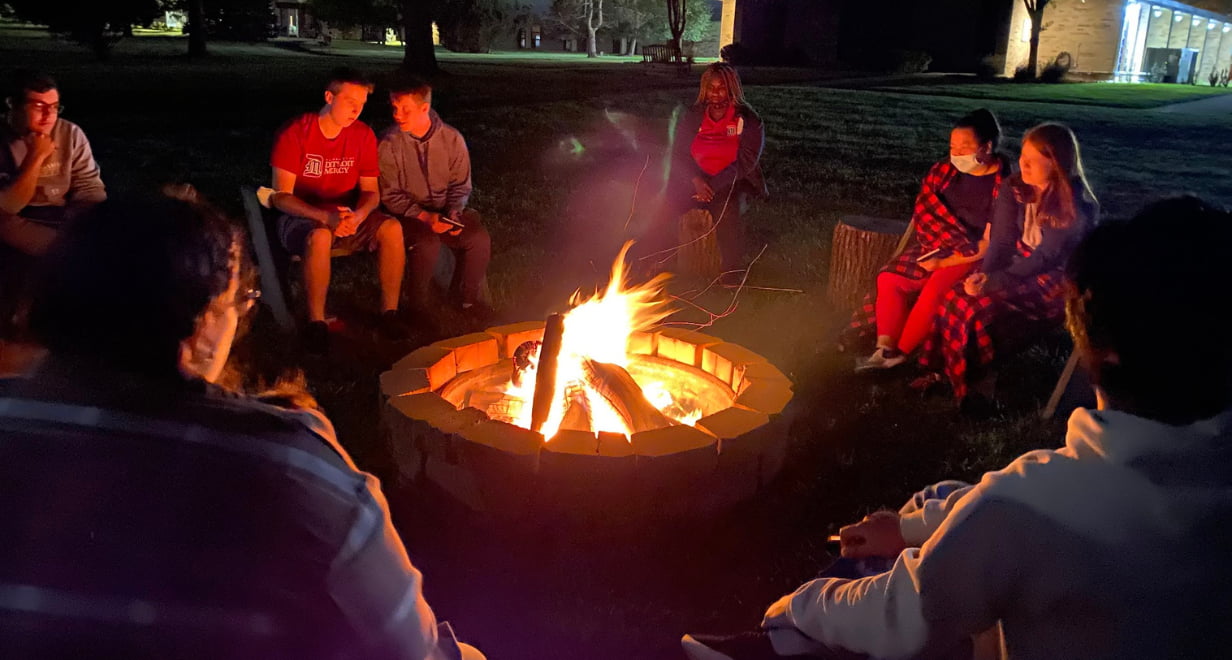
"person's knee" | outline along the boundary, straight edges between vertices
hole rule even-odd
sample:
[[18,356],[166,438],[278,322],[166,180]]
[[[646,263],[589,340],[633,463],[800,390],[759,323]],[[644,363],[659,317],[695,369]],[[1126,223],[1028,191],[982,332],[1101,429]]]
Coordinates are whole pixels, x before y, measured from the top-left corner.
[[305,257],[309,258],[323,254],[328,255],[333,243],[333,234],[328,228],[318,227],[309,231],[305,240]]
[[403,229],[400,223],[396,220],[392,218],[385,218],[380,224],[377,230],[376,235],[377,240],[380,245],[392,245],[401,246],[404,241]]
[[486,656],[476,648],[468,644],[459,642],[458,647],[460,654],[461,660],[486,660]]

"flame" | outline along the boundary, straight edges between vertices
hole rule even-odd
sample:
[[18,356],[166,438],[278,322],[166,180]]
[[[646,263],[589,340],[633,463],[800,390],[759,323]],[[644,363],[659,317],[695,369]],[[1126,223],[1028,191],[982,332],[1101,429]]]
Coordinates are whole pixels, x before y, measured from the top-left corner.
[[[673,312],[662,291],[670,275],[662,273],[647,282],[628,287],[625,259],[631,242],[624,245],[614,263],[610,280],[605,290],[584,299],[579,289],[570,299],[571,310],[564,316],[564,329],[557,367],[556,390],[548,419],[543,428],[544,437],[551,438],[558,432],[564,419],[569,398],[584,398],[590,414],[592,431],[631,434],[624,421],[604,398],[586,384],[582,363],[587,359],[629,367],[628,343],[633,333],[651,329]],[[690,425],[702,416],[701,410],[680,410],[673,400],[668,383],[657,382],[639,383],[647,400],[670,417]],[[509,384],[504,392],[508,396],[523,402],[513,421],[518,425],[530,428],[537,364],[532,360],[532,365],[523,375],[520,386]]]

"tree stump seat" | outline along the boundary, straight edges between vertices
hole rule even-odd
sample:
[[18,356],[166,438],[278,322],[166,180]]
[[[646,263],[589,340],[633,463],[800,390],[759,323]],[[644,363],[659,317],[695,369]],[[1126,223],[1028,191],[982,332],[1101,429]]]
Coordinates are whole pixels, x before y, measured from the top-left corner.
[[874,284],[876,275],[882,267],[902,250],[911,229],[910,223],[900,220],[858,215],[849,215],[843,217],[834,230],[827,292],[828,302],[838,310],[847,311],[855,308]]

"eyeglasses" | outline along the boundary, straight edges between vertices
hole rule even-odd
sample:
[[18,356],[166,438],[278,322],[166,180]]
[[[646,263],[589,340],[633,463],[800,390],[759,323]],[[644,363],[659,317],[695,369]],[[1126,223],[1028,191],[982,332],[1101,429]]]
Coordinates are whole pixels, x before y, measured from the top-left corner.
[[64,105],[60,103],[49,104],[39,101],[29,101],[25,104],[36,113],[39,114],[62,114],[64,110]]

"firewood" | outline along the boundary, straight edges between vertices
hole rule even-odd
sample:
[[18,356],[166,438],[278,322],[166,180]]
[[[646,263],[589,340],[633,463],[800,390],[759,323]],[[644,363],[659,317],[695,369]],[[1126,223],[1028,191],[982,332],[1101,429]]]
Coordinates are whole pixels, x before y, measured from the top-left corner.
[[575,388],[567,393],[565,412],[560,426],[560,430],[574,430],[592,432],[594,429],[589,404],[582,388]]
[[841,311],[851,310],[859,305],[865,294],[875,286],[875,277],[880,269],[897,254],[906,225],[899,221],[861,216],[846,216],[834,229],[828,287],[828,299],[832,306]]
[[611,405],[634,433],[673,425],[677,423],[662,413],[647,401],[640,387],[626,370],[618,365],[584,359],[583,366],[587,383]]
[[552,404],[556,394],[556,375],[558,358],[562,343],[564,327],[564,317],[560,314],[551,314],[546,321],[543,342],[540,348],[532,410],[531,429],[540,433],[550,413]]

